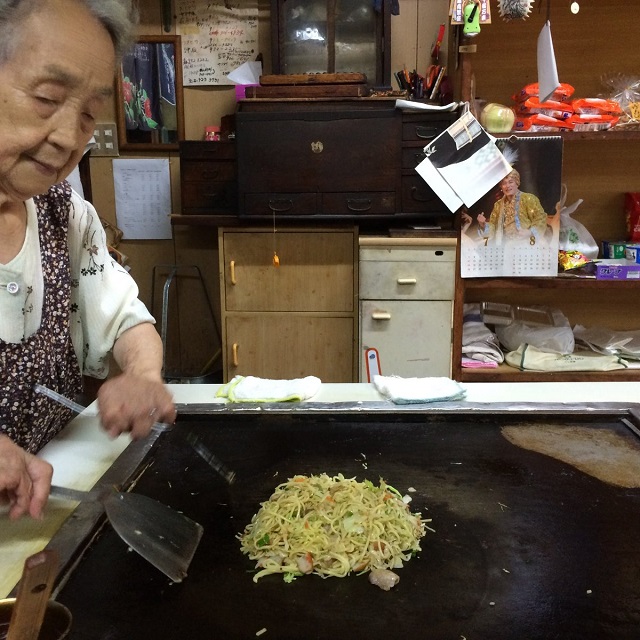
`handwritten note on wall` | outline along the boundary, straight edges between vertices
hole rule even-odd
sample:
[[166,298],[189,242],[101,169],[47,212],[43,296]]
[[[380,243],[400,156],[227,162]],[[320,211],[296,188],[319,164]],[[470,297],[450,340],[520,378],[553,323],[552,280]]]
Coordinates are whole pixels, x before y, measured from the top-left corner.
[[230,85],[235,84],[227,78],[228,74],[243,63],[254,60],[258,53],[258,0],[216,0],[212,1],[194,0],[176,0],[177,32],[182,36],[183,82],[185,86],[200,85]]

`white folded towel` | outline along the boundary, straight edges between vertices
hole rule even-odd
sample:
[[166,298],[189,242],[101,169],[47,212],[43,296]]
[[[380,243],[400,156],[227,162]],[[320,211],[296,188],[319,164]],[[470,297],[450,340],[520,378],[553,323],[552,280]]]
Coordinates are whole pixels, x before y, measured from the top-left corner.
[[234,377],[231,381],[220,388],[217,393],[216,397],[225,397],[231,402],[268,402],[301,401],[311,398],[320,390],[321,380],[314,376],[296,379],[267,379],[251,376],[239,376]]
[[425,403],[460,399],[464,397],[466,392],[457,382],[449,378],[445,377],[405,378],[395,376],[374,376],[373,382],[379,392],[392,401],[397,404]]

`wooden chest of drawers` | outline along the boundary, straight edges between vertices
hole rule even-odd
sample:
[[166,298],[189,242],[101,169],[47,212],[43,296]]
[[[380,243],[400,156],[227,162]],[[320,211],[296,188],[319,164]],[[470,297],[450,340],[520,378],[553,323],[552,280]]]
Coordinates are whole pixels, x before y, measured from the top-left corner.
[[218,141],[212,142],[190,141],[181,141],[180,146],[180,165],[182,214],[218,214],[235,215],[237,211],[237,170],[235,141]]

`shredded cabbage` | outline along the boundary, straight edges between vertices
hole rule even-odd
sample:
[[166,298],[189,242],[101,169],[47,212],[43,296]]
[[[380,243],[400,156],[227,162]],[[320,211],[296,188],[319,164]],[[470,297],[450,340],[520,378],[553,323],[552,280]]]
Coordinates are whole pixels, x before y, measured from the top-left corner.
[[398,491],[381,480],[378,488],[369,479],[362,482],[339,475],[333,477],[322,475],[296,476],[277,486],[269,499],[263,503],[243,532],[237,536],[241,543],[241,551],[257,562],[258,571],[252,579],[256,582],[265,575],[281,572],[289,583],[295,576],[312,573],[325,577],[344,577],[353,572],[361,573],[374,569],[399,568],[421,549],[419,542],[427,527],[420,513],[412,513]]

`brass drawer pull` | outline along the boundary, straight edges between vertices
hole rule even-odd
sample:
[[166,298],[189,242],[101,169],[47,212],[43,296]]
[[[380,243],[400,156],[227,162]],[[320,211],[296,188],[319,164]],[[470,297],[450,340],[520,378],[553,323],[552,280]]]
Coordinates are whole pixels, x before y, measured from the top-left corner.
[[271,198],[268,203],[269,209],[274,212],[283,212],[290,211],[293,207],[293,201],[290,199],[272,200]]
[[377,320],[383,320],[387,321],[391,319],[391,315],[389,312],[379,311],[374,311],[371,315],[372,319]]
[[235,261],[231,260],[229,264],[230,268],[230,277],[231,283],[232,285],[236,285],[235,269]]
[[233,343],[232,348],[232,362],[234,367],[237,367],[239,363],[238,358],[238,349],[239,345],[237,343]]
[[371,199],[366,199],[347,199],[347,208],[352,211],[367,211],[371,209],[372,203]]
[[398,278],[396,282],[400,285],[413,285],[417,284],[417,279],[415,278]]

